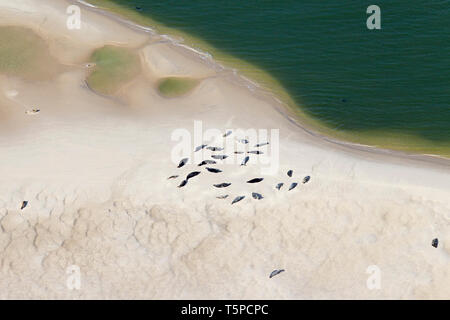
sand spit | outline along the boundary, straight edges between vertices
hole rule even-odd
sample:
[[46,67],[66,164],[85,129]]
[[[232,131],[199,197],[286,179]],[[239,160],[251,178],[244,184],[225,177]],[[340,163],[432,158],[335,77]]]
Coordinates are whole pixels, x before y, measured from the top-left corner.
[[[448,299],[450,295],[450,168],[447,161],[430,162],[390,153],[372,152],[330,142],[301,130],[274,106],[273,100],[236,82],[230,72],[215,67],[192,52],[166,42],[159,35],[130,28],[86,7],[81,7],[82,29],[74,30],[65,29],[66,9],[72,2],[52,0],[0,1],[1,24],[31,28],[46,41],[52,54],[67,68],[51,80],[30,81],[0,74],[0,298],[51,298],[76,299],[99,298],[189,299],[208,298],[228,299],[379,298]],[[85,65],[93,51],[106,45],[120,45],[138,50],[143,71],[112,96],[100,96],[87,87]],[[158,79],[175,76],[202,79],[192,91],[182,97],[164,98],[157,90]],[[188,154],[178,153],[174,132],[188,132],[193,135]],[[267,137],[262,133],[245,144],[238,142],[237,130],[251,128],[268,130]],[[214,164],[197,165],[214,154],[225,154],[229,157]],[[208,129],[218,129],[212,139],[198,140],[198,130],[205,134]],[[201,171],[183,187],[176,188],[189,173]],[[233,141],[233,147],[241,153],[235,154],[220,141]],[[71,282],[78,271],[80,276],[79,288]],[[225,150],[202,148],[194,152],[202,143]],[[270,155],[271,164],[255,160]],[[226,182],[232,185],[219,189],[212,185]],[[178,163],[184,156],[190,160],[178,169]],[[39,108],[39,113],[29,116],[25,111]],[[253,178],[264,178],[259,183],[246,183]],[[438,248],[431,246],[434,238],[440,239]],[[209,172],[205,167],[216,168],[222,172]],[[240,165],[247,154],[249,159],[245,166]],[[246,153],[258,149],[264,154]],[[285,270],[270,278],[271,272]],[[245,197],[231,205],[238,196]]]

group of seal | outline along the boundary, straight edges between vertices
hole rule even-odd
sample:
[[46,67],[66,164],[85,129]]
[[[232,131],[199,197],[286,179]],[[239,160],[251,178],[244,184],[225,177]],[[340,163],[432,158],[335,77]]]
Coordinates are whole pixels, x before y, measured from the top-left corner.
[[[205,170],[210,173],[218,174],[223,172],[222,170],[210,166],[217,164],[217,161],[224,160],[229,156],[223,153],[221,154],[210,154],[211,159],[207,159],[203,160],[197,165],[198,167],[205,166]],[[239,166],[246,166],[250,159],[250,154],[257,155],[263,154],[263,151],[259,150],[252,150],[248,151],[234,151],[234,154],[242,154],[247,153]],[[224,147],[213,146],[206,144],[202,144],[194,148],[194,153],[204,149],[214,152],[219,152],[224,150]],[[185,187],[190,179],[200,174],[200,171],[193,171],[187,175],[185,179],[178,185],[178,188]],[[232,182],[224,182],[213,184],[213,187],[220,189],[229,187]],[[254,184],[262,182],[265,178],[259,177],[258,177],[245,181],[250,184]],[[265,199],[263,195],[257,192],[252,192],[251,197],[256,200],[260,200]],[[189,162],[189,158],[182,158],[176,168],[182,168]],[[231,202],[231,205],[241,201],[247,197],[244,195],[238,195]],[[251,142],[247,139],[236,139],[236,142],[247,145]],[[262,142],[254,145],[253,148],[259,148],[263,146],[269,145],[269,142]],[[292,190],[298,186],[298,182],[292,182],[289,187],[288,191]],[[224,194],[216,196],[217,199],[227,199],[230,194]],[[232,134],[232,130],[227,130],[221,137],[226,138]],[[284,186],[284,182],[280,182],[275,187],[278,191]],[[293,178],[293,170],[288,170],[287,174],[289,178]],[[310,179],[310,175],[303,178],[303,184],[307,183]],[[171,176],[167,179],[175,179],[180,176],[176,174]]]

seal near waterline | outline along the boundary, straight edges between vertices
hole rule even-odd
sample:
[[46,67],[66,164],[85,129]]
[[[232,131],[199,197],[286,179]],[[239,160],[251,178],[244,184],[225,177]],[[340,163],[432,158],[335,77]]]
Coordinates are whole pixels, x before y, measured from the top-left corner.
[[213,160],[204,160],[199,164],[198,165],[198,166],[202,166],[208,164],[216,164],[217,162]]
[[249,156],[246,156],[243,160],[241,164],[241,166],[246,166],[246,165],[249,160]]
[[259,182],[263,181],[264,178],[254,178],[252,179],[247,181],[247,183],[259,183]]
[[214,184],[213,186],[217,188],[222,188],[227,187],[231,185],[231,183],[222,183],[218,184]]
[[285,271],[284,269],[278,269],[280,270],[276,270],[272,271],[270,275],[269,274],[269,278],[271,278]]
[[294,170],[289,170],[287,173],[288,176],[291,177],[292,177],[293,171]]
[[255,199],[260,200],[264,198],[261,194],[254,192],[252,192],[252,197]]
[[219,173],[223,171],[219,169],[206,167],[205,169],[209,171],[210,172],[215,173]]
[[291,184],[288,190],[289,191],[295,188],[295,187],[299,184],[295,182]]
[[284,184],[285,183],[279,183],[276,185],[276,189],[280,190],[281,188]]
[[202,172],[198,171],[194,171],[190,173],[189,173],[186,178],[186,180],[188,180],[200,174]]
[[181,168],[182,167],[188,162],[188,158],[183,158],[179,163],[177,167],[177,168]]
[[239,196],[237,197],[233,200],[231,204],[237,203],[238,202],[244,199],[246,197],[244,196]]
[[303,180],[303,184],[307,183],[310,179],[310,176],[306,176]]

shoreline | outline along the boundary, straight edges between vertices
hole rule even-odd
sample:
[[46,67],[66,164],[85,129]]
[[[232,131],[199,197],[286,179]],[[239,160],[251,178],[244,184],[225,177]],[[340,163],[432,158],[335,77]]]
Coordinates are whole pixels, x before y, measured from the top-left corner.
[[[320,131],[320,129],[328,129],[325,127],[315,126],[309,123],[296,114],[295,110],[291,110],[288,105],[277,97],[277,93],[261,86],[258,82],[240,74],[239,69],[232,67],[228,67],[215,60],[209,52],[205,52],[200,49],[194,48],[182,43],[184,40],[179,41],[169,35],[157,33],[154,28],[142,25],[127,18],[123,17],[118,13],[94,5],[82,0],[69,0],[69,2],[83,5],[87,9],[108,17],[135,30],[164,38],[172,45],[183,48],[215,68],[224,72],[230,71],[235,77],[236,83],[240,84],[246,87],[254,94],[258,94],[273,101],[272,106],[291,123],[312,137],[316,138],[339,147],[347,148],[356,151],[381,155],[386,155],[399,158],[413,160],[450,167],[450,158],[439,154],[415,153],[398,149],[394,149],[344,140],[327,134]],[[311,119],[313,122],[318,120]]]

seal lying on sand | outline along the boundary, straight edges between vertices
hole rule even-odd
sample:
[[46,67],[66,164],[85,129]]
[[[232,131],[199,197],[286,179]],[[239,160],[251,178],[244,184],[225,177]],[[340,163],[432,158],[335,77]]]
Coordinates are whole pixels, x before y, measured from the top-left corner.
[[303,180],[303,184],[307,183],[310,179],[310,176],[306,176]]
[[177,168],[181,168],[182,167],[188,162],[188,158],[183,158],[180,162]]
[[215,197],[218,199],[225,199],[230,195],[224,195],[220,196]]
[[187,180],[183,180],[178,187],[179,188],[184,187],[186,185],[188,181]]
[[195,148],[194,152],[196,152],[206,147],[208,145],[205,144],[203,144]]
[[213,151],[220,151],[224,150],[224,148],[218,147],[207,147],[206,149]]
[[263,178],[253,178],[255,179],[248,180],[247,183],[257,183],[263,181]]
[[34,115],[40,112],[40,109],[30,109],[32,110],[27,110],[25,113],[28,115]]
[[292,183],[289,188],[288,191],[289,191],[295,188],[298,184],[296,183]]
[[284,184],[285,183],[279,183],[276,185],[276,189],[280,190],[281,188]]
[[263,152],[258,150],[259,151],[249,151],[246,153],[255,154],[263,154]]
[[244,196],[239,196],[237,197],[233,200],[231,204],[233,204],[240,201],[246,197]]
[[268,143],[270,142],[267,142],[263,143],[257,144],[253,147],[260,147],[266,145],[270,144]]
[[271,278],[285,271],[284,269],[279,269],[281,270],[276,270],[272,271],[269,277],[270,278]]
[[246,156],[243,160],[241,164],[241,166],[246,166],[246,165],[249,160],[249,156]]
[[27,206],[28,202],[29,201],[23,201],[20,209],[22,210]]
[[228,131],[224,134],[223,135],[224,138],[228,136],[233,132],[231,131],[232,130]]
[[211,155],[212,158],[222,160],[226,159],[228,156],[226,155]]
[[287,173],[288,176],[291,177],[292,177],[293,171],[294,170],[289,170]]
[[438,247],[438,242],[439,242],[437,238],[436,238],[432,240],[432,246],[436,248]]
[[202,172],[198,171],[194,171],[194,172],[189,173],[186,178],[186,180],[190,180],[189,179],[194,177],[200,174]]
[[197,165],[200,166],[208,164],[216,164],[217,162],[213,160],[204,160],[199,164]]
[[222,183],[218,184],[214,184],[213,186],[217,188],[221,188],[230,186],[232,184],[230,183]]
[[261,194],[254,192],[253,191],[252,196],[254,199],[260,200],[264,198]]
[[168,176],[168,181],[170,179],[174,179],[178,177],[178,175],[173,175],[169,177]]
[[210,172],[215,173],[219,173],[223,171],[219,169],[206,167],[205,169],[209,171]]

